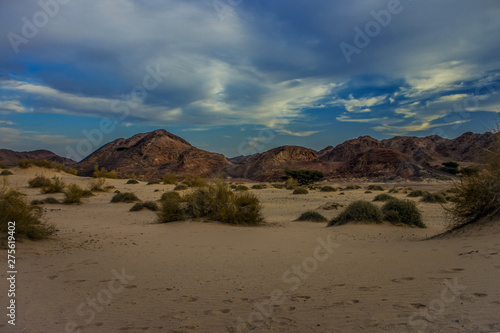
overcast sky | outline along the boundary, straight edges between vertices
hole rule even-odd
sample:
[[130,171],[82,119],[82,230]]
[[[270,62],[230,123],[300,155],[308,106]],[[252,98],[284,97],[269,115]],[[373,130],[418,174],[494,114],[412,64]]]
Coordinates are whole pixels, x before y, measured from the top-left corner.
[[47,149],[77,160],[111,140],[161,128],[180,136],[199,148],[234,156],[264,151],[285,144],[306,146],[318,150],[364,134],[380,139],[400,135],[423,136],[435,134],[452,139],[465,131],[485,132],[497,118],[500,104],[500,0],[400,0],[323,1],[275,0],[41,0],[1,1],[0,6],[0,147],[18,150]]

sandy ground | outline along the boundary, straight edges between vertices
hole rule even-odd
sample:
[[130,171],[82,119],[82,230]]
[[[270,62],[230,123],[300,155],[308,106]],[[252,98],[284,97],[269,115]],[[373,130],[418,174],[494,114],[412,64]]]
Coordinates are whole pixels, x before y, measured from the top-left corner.
[[[239,227],[196,221],[156,224],[156,214],[150,211],[128,212],[132,204],[110,204],[113,193],[100,193],[79,205],[44,205],[46,219],[56,225],[59,231],[51,239],[35,242],[26,240],[17,242],[16,326],[7,324],[7,252],[0,257],[0,290],[2,313],[0,332],[269,332],[500,332],[500,250],[499,227],[437,240],[422,240],[445,230],[446,220],[440,205],[419,203],[427,230],[389,225],[349,225],[327,228],[324,223],[293,222],[303,212],[333,201],[346,205],[358,199],[372,200],[378,192],[364,194],[366,184],[356,183],[363,186],[362,190],[345,191],[345,195],[312,191],[306,195],[292,195],[291,191],[275,189],[253,190],[262,201],[268,225],[259,227]],[[15,176],[9,176],[9,183],[27,193],[30,200],[49,196],[27,187],[27,182],[37,174],[54,175],[51,171],[33,168],[28,170],[13,169]],[[132,190],[143,200],[158,199],[164,191],[173,190],[170,185],[125,185],[126,180],[109,180],[119,191]],[[417,184],[397,184],[428,190],[438,190],[449,187],[450,183],[425,182]],[[88,184],[90,179],[61,174],[67,183]],[[341,211],[319,211],[330,219]],[[395,184],[382,184],[388,189]]]

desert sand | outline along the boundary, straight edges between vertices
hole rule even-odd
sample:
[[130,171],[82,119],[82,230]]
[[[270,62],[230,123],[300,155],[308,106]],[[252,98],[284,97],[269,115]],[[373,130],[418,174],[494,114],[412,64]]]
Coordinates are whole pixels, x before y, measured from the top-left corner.
[[[17,314],[15,326],[8,325],[5,313],[0,324],[0,332],[97,332],[435,332],[500,332],[500,249],[499,228],[489,225],[481,229],[438,239],[424,240],[445,230],[448,221],[440,204],[418,204],[428,228],[422,229],[389,225],[355,224],[326,228],[326,223],[300,222],[293,221],[303,212],[333,201],[345,205],[358,199],[372,200],[379,192],[364,194],[367,184],[355,180],[331,185],[358,184],[364,189],[348,191],[343,195],[314,191],[306,195],[293,195],[290,190],[270,188],[253,191],[261,200],[267,224],[259,227],[230,226],[214,222],[192,221],[156,224],[156,214],[150,211],[128,212],[132,204],[110,204],[113,191],[85,199],[82,205],[44,205],[45,219],[57,226],[58,232],[46,241],[17,241]],[[88,184],[90,179],[36,168],[25,170],[14,168],[8,182],[28,195],[28,200],[51,196],[62,198],[63,194],[43,195],[27,186],[28,180],[39,174],[62,176],[66,183]],[[143,200],[157,200],[163,192],[173,190],[173,185],[126,185],[126,180],[107,180],[120,191],[130,190]],[[450,182],[427,181],[419,183],[380,184],[387,188],[402,186],[434,191],[450,187]],[[6,250],[2,249],[0,277],[1,306],[6,314],[7,273]],[[329,219],[342,211],[317,209]],[[393,194],[401,199],[406,194]]]

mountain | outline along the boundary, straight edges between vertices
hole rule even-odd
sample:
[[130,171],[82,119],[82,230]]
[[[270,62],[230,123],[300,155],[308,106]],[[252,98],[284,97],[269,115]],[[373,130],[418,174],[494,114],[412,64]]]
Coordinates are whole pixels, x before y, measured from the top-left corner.
[[211,176],[219,174],[226,167],[231,165],[223,155],[209,152],[196,148],[183,139],[162,129],[151,132],[138,134],[128,139],[120,138],[105,145],[84,159],[76,165],[80,175],[91,176],[95,166],[104,167],[108,170],[116,170],[120,176],[135,173],[138,177],[146,179],[159,179],[164,173],[175,173],[182,176],[189,175]]
[[0,149],[0,162],[7,166],[17,166],[19,160],[25,159],[38,160],[45,160],[52,161],[66,165],[72,165],[76,163],[76,161],[62,157],[50,151],[46,150],[39,150],[19,152],[14,151],[7,149]]

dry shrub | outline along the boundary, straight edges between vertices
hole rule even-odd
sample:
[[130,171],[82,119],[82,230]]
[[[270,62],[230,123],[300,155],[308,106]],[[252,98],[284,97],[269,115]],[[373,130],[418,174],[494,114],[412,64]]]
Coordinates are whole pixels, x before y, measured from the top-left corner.
[[426,228],[426,225],[422,221],[422,216],[414,201],[406,200],[393,199],[388,201],[382,208],[382,212],[384,215],[384,219],[388,221],[393,224],[400,223],[412,226],[416,226],[420,228]]
[[176,175],[175,174],[167,173],[162,178],[163,183],[165,184],[169,184],[174,185],[178,183],[178,179]]
[[301,221],[320,222],[325,222],[327,221],[326,217],[319,213],[315,211],[310,210],[301,214],[301,215],[297,220],[297,221]]
[[338,225],[342,225],[347,223],[351,221],[364,222],[372,221],[378,223],[382,223],[382,214],[379,208],[373,204],[367,201],[360,200],[352,203],[342,212],[335,218],[329,222],[328,226]]

